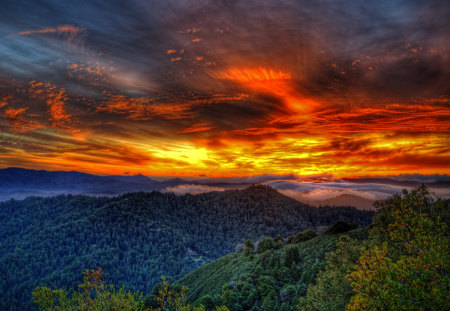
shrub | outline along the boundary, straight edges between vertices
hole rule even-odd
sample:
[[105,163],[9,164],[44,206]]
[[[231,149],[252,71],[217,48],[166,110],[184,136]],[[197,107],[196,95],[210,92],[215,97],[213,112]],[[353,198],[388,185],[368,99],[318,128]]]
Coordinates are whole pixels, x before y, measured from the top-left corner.
[[317,236],[316,232],[311,229],[308,229],[304,231],[293,236],[289,237],[287,243],[290,244],[302,242],[309,240]]
[[348,232],[348,231],[356,229],[359,225],[356,223],[355,222],[351,223],[350,224],[344,221],[340,220],[339,219],[336,223],[329,227],[325,233],[326,234],[336,234]]
[[291,245],[289,246],[287,246],[285,252],[285,266],[290,268],[294,262],[294,264],[295,264],[299,262],[299,251],[297,246]]
[[258,244],[257,249],[258,253],[262,253],[268,250],[274,249],[275,248],[275,244],[273,239],[269,236],[265,236]]

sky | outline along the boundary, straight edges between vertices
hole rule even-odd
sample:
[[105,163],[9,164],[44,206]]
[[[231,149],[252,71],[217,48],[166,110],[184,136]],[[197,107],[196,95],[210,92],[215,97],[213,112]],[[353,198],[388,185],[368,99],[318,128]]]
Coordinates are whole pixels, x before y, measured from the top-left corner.
[[271,0],[223,1],[216,0],[116,1],[1,0],[0,9],[0,167],[17,167],[53,170],[72,170],[100,174],[142,174],[156,176],[232,177],[269,174],[301,176],[319,174],[330,174],[336,177],[411,174],[450,174],[450,68],[449,63],[450,5],[448,1]]

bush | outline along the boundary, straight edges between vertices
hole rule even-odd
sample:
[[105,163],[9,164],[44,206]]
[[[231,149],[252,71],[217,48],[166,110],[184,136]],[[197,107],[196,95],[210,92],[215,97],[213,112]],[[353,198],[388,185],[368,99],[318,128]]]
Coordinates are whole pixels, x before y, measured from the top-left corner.
[[258,244],[257,249],[258,253],[262,253],[268,250],[274,249],[275,248],[275,244],[273,239],[269,236],[265,236]]
[[250,241],[252,240],[247,240],[244,242],[244,246],[247,248],[254,249],[254,244]]
[[309,240],[317,236],[316,232],[311,229],[308,229],[304,231],[293,236],[289,237],[287,243],[290,244],[302,242]]
[[346,309],[351,311],[362,310],[450,310],[450,300],[448,295],[450,284],[450,257],[446,232],[447,225],[441,221],[441,212],[449,208],[440,200],[435,200],[429,193],[424,185],[409,192],[405,190],[401,195],[395,195],[384,202],[384,206],[389,214],[392,221],[384,230],[392,242],[391,246],[387,243],[377,244],[361,253],[356,269],[348,274],[346,278],[351,284],[355,295],[351,299]]
[[276,236],[273,240],[275,244],[275,248],[277,249],[281,249],[284,245],[285,244],[284,241],[283,236],[282,238],[279,234],[278,236]]
[[326,234],[335,234],[344,233],[354,229],[358,228],[359,225],[358,224],[354,222],[349,224],[344,221],[340,220],[337,221],[337,222],[330,227],[328,229],[325,233]]
[[126,291],[123,286],[120,290],[116,291],[114,286],[105,284],[102,279],[103,276],[102,269],[96,270],[86,270],[84,274],[83,284],[79,285],[79,290],[69,294],[60,289],[55,290],[45,287],[36,287],[32,294],[33,299],[41,310],[131,310],[144,310],[144,305],[141,294]]
[[254,253],[254,247],[253,243],[249,240],[246,240],[244,243],[244,247],[245,245],[243,252],[244,256],[248,256]]
[[199,301],[200,305],[202,305],[208,310],[213,310],[215,306],[215,303],[213,297],[210,295],[206,295],[202,297],[201,297]]
[[290,268],[294,262],[294,264],[295,264],[299,262],[299,251],[297,246],[296,246],[290,245],[292,246],[287,246],[285,252],[285,266]]

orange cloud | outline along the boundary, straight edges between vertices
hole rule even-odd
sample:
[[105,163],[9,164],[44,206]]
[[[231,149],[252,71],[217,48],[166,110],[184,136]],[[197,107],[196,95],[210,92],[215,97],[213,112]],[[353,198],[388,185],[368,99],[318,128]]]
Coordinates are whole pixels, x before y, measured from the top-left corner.
[[423,103],[409,104],[372,105],[374,107],[355,107],[351,109],[343,107],[337,107],[330,110],[325,110],[317,112],[312,122],[316,129],[325,127],[330,131],[357,132],[393,131],[404,132],[409,132],[414,130],[422,132],[437,132],[450,131],[450,126],[447,122],[443,122],[444,119],[450,119],[450,111],[446,108],[444,104],[436,102],[432,103],[424,101]]
[[0,100],[0,108],[4,107],[8,105],[9,100],[10,100],[14,97],[11,95],[5,95],[7,96],[3,96]]
[[291,80],[291,74],[286,72],[271,70],[273,69],[258,68],[245,68],[241,69],[239,68],[235,68],[225,71],[211,74],[214,78],[219,79],[248,82],[262,81],[285,80]]
[[59,35],[64,35],[68,43],[71,43],[77,39],[81,39],[85,32],[85,28],[81,28],[71,25],[58,25],[60,26],[37,29],[32,29],[23,31],[9,37],[19,36],[40,35],[50,35],[54,34]]
[[227,102],[239,101],[247,98],[249,96],[245,94],[228,95],[219,93],[220,94],[214,94],[205,98],[196,98],[194,95],[189,98],[168,98],[163,101],[159,99],[145,96],[141,97],[131,97],[121,94],[109,94],[106,100],[95,109],[99,112],[109,112],[107,113],[126,115],[126,119],[135,120],[149,120],[159,117],[170,120],[187,118],[190,119],[194,118],[198,115],[192,110],[197,107],[201,107],[210,104],[217,104]]
[[65,89],[64,88],[60,88],[50,83],[36,83],[35,81],[31,81],[29,90],[32,95],[41,95],[45,100],[48,110],[50,116],[50,120],[53,126],[59,128],[63,128],[68,129],[71,123],[71,115],[65,110],[65,105],[69,98]]
[[280,99],[285,104],[287,108],[297,113],[311,113],[318,105],[318,103],[302,94],[300,94],[294,85],[291,74],[286,72],[259,67],[255,68],[235,68],[224,71],[210,73],[211,76],[216,79],[235,82],[244,88],[250,91],[261,93],[273,96]]
[[83,29],[70,25],[61,25],[54,28],[35,29],[23,31],[18,33],[18,35],[23,35],[42,34],[63,33],[67,33],[71,35],[75,35],[80,33],[83,32]]
[[11,108],[7,108],[5,111],[4,115],[9,125],[13,127],[15,131],[19,132],[23,132],[34,129],[42,127],[39,123],[32,121],[26,120],[25,118],[26,112],[28,108],[16,108],[18,109]]
[[192,133],[201,132],[210,130],[214,127],[212,127],[207,123],[198,123],[200,124],[196,124],[190,127],[178,132],[179,133],[185,133],[183,134]]
[[86,72],[92,75],[101,78],[105,77],[105,73],[110,73],[107,71],[112,69],[112,67],[108,68],[106,66],[102,65],[101,65],[99,61],[98,61],[87,64],[72,64],[67,66],[67,68],[71,70],[71,72]]
[[97,111],[118,114],[123,114],[127,115],[127,119],[136,120],[149,120],[160,116],[169,119],[189,118],[189,104],[180,104],[166,103],[168,104],[155,103],[152,98],[148,97],[131,98],[124,95],[112,95],[109,99],[98,107],[97,106]]
[[66,127],[71,123],[70,116],[66,111],[64,105],[68,98],[64,89],[59,90],[55,90],[51,92],[48,96],[47,103],[52,122],[59,127]]

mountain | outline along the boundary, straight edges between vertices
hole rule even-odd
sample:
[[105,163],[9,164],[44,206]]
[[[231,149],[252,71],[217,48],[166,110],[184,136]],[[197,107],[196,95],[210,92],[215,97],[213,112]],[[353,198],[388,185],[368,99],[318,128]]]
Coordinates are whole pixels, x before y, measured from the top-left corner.
[[31,291],[38,285],[68,289],[80,283],[81,272],[88,268],[104,268],[106,282],[119,285],[125,284],[127,288],[148,293],[163,274],[174,280],[204,264],[234,251],[237,245],[247,239],[255,240],[266,235],[272,236],[281,235],[285,237],[306,229],[333,224],[337,219],[369,225],[373,213],[349,207],[331,207],[314,208],[289,198],[266,186],[253,186],[242,190],[232,190],[194,195],[187,194],[178,196],[171,193],[152,192],[148,193],[134,193],[113,197],[93,197],[78,195],[63,195],[45,198],[31,197],[21,201],[11,200],[0,203],[0,291],[1,295],[0,310],[15,306],[17,310],[30,308]]
[[358,196],[354,195],[344,194],[332,198],[320,201],[316,201],[314,205],[315,207],[318,203],[319,205],[340,206],[354,206],[359,209],[366,210],[374,210],[374,209],[373,205],[374,201]]
[[17,168],[0,169],[0,199],[18,198],[19,199],[29,195],[44,195],[65,194],[69,193],[76,194],[107,195],[119,194],[129,192],[159,190],[164,188],[164,184],[160,183],[142,175],[128,176],[101,176],[73,171],[55,171],[33,170]]
[[400,186],[405,187],[416,187],[425,184],[429,187],[438,189],[443,188],[450,188],[450,179],[448,175],[427,175],[413,174],[411,175],[403,175],[387,177],[366,177],[346,178],[342,178],[343,181],[362,184],[384,184]]
[[5,201],[11,199],[24,199],[30,196],[53,196],[63,194],[79,194],[99,196],[111,196],[134,192],[143,192],[160,191],[169,187],[173,187],[186,184],[205,185],[227,189],[243,189],[253,184],[249,183],[232,183],[212,181],[187,181],[180,178],[176,178],[160,181],[149,178],[143,175],[112,175],[102,176],[72,171],[55,171],[35,170],[19,168],[7,168],[5,169],[0,169],[0,201]]
[[308,196],[301,192],[287,190],[278,190],[281,194],[285,195],[303,203],[318,207],[321,206],[353,206],[361,210],[365,210],[374,211],[375,209],[373,206],[374,201],[356,195],[342,194],[331,198],[325,199],[315,199]]
[[[224,303],[231,311],[235,305],[239,306],[239,310],[249,310],[254,306],[258,306],[265,310],[296,310],[298,298],[305,295],[308,285],[314,281],[317,273],[325,267],[325,254],[334,250],[341,234],[332,235],[324,234],[303,242],[292,244],[279,245],[263,252],[253,251],[249,252],[243,251],[232,253],[199,268],[180,279],[177,283],[188,287],[187,299],[195,305],[204,304],[210,311],[213,304],[219,305]],[[367,239],[367,229],[362,228],[345,233],[351,237],[360,240]]]

